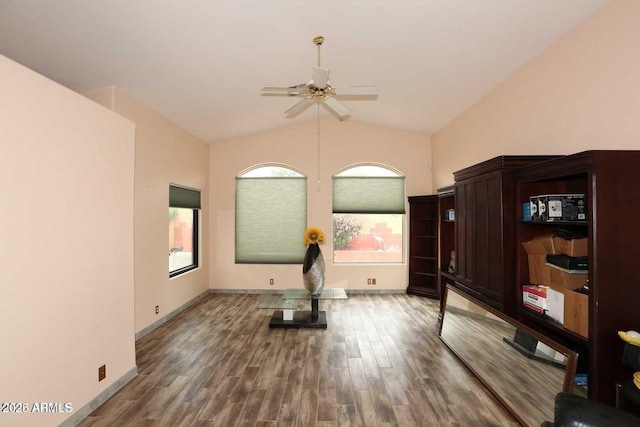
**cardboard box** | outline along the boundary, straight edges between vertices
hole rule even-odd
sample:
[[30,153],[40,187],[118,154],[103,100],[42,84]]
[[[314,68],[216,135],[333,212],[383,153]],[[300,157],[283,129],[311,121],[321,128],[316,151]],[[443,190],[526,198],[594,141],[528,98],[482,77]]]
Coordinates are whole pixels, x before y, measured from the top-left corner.
[[544,267],[546,263],[546,254],[555,254],[553,235],[543,235],[522,244],[528,256],[529,278],[529,283],[534,284],[548,284],[549,280],[548,276],[548,272]]
[[563,293],[564,305],[563,321],[564,327],[585,337],[588,337],[588,318],[589,296],[575,291],[583,286],[588,278],[587,272],[578,270],[566,270],[550,264],[545,264],[545,268],[549,272],[547,285],[555,291]]
[[544,263],[544,270],[549,273],[543,274],[543,284],[552,287],[557,290],[562,288],[572,290],[582,287],[586,282],[588,278],[588,272],[584,270],[570,270],[564,269],[549,263]]
[[568,240],[560,237],[554,237],[553,240],[555,250],[559,253],[574,257],[583,256],[588,256],[588,238],[576,239],[572,239]]
[[567,290],[564,291],[565,308],[564,317],[564,327],[577,333],[588,339],[589,298],[588,295],[585,295],[574,290]]

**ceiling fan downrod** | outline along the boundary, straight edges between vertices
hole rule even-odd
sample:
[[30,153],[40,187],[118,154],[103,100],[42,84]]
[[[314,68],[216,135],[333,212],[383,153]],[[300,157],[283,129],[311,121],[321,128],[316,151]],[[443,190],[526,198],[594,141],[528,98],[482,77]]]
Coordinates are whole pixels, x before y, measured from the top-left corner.
[[325,40],[326,39],[322,36],[316,36],[315,38],[314,36],[313,42],[318,48],[318,66],[319,68],[321,63],[320,48],[321,46]]

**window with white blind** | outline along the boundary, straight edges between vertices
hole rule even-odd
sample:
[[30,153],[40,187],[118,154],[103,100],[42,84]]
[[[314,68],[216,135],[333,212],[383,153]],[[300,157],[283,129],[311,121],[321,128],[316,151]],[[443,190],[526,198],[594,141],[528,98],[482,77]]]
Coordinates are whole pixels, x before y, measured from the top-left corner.
[[392,169],[381,165],[364,164],[346,168],[333,176],[333,263],[402,263],[404,259],[405,180],[403,175]]
[[302,264],[306,247],[300,241],[306,228],[307,210],[306,211],[307,185],[306,176],[292,168],[282,165],[261,165],[239,174],[236,178],[235,257],[235,263],[270,264]]

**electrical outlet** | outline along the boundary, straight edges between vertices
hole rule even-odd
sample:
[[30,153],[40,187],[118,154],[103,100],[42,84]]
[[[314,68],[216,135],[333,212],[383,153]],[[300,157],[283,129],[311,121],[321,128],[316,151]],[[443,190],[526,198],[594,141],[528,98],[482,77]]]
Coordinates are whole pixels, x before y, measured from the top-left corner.
[[270,278],[269,283],[270,285],[274,285],[274,279],[272,278]]
[[156,315],[159,314],[159,305],[156,305],[155,308],[155,313]]
[[367,278],[367,284],[370,285],[372,284],[372,280],[371,278]]
[[103,365],[98,368],[98,380],[99,382],[105,379],[106,377],[106,365]]
[[376,285],[376,278],[372,278],[371,281],[372,279],[372,285]]

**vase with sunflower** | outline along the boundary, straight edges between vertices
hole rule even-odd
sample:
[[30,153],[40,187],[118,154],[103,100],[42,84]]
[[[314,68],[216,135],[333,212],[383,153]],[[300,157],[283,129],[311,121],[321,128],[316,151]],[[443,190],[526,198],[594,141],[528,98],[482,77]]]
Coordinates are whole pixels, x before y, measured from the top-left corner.
[[305,287],[311,296],[316,296],[320,294],[324,285],[324,280],[325,266],[322,254],[319,245],[325,242],[325,235],[321,229],[314,227],[308,227],[303,236],[303,242],[307,247],[303,264],[303,282]]

